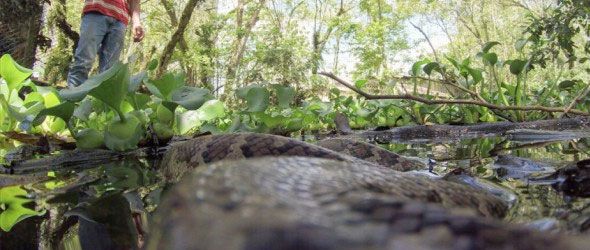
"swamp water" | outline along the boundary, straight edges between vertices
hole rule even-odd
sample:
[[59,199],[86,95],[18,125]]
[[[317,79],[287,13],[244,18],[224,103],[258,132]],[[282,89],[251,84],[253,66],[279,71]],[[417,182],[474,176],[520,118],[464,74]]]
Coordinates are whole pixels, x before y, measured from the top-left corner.
[[[149,229],[150,214],[157,208],[161,196],[166,192],[157,175],[158,159],[126,159],[108,163],[42,172],[28,175],[17,180],[21,185],[0,187],[0,249],[129,249],[141,245]],[[565,231],[573,233],[588,233],[590,225],[590,199],[588,195],[590,176],[583,177],[583,186],[572,191],[570,186],[564,191],[551,184],[555,182],[542,178],[560,169],[574,165],[582,160],[590,158],[590,138],[548,142],[539,141],[519,142],[510,141],[503,137],[489,137],[476,139],[437,142],[425,141],[398,142],[380,146],[405,156],[415,157],[430,165],[434,173],[441,176],[457,168],[466,169],[479,179],[500,185],[516,196],[516,200],[505,220],[510,222],[526,224],[541,230],[552,231]],[[15,175],[0,175],[0,185],[10,178],[14,181]],[[1,153],[5,154],[10,146],[6,145]]]

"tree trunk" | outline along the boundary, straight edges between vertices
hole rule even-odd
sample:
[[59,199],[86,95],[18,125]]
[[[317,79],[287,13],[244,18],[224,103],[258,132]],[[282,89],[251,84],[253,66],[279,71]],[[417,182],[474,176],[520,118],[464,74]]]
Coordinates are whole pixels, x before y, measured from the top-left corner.
[[243,1],[239,0],[237,9],[236,13],[236,29],[237,37],[233,44],[234,49],[227,69],[226,82],[224,90],[225,96],[230,95],[234,88],[236,83],[235,81],[237,77],[237,70],[243,58],[246,47],[247,42],[252,31],[259,19],[259,15],[261,10],[265,4],[267,0],[260,0],[257,7],[255,7],[254,11],[251,16],[249,21],[245,25],[243,24],[244,10],[245,5]]
[[184,9],[176,30],[172,36],[172,37],[164,49],[161,56],[157,73],[157,77],[161,76],[169,63],[173,53],[176,46],[183,37],[185,31],[188,24],[197,5],[205,1],[206,0],[189,0]]

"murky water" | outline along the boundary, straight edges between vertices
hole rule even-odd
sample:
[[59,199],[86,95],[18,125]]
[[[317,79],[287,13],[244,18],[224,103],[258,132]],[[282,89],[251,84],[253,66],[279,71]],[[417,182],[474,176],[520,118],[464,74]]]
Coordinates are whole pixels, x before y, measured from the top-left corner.
[[[79,249],[91,246],[95,249],[124,249],[133,248],[143,241],[143,235],[149,231],[148,223],[150,213],[154,211],[167,188],[160,184],[157,174],[157,159],[128,159],[115,162],[80,168],[38,173],[19,180],[23,185],[0,188],[0,225],[4,230],[10,228],[9,232],[0,231],[0,249]],[[506,220],[511,222],[532,224],[539,229],[574,232],[585,231],[590,227],[590,199],[565,194],[543,181],[535,180],[552,172],[590,157],[590,139],[583,139],[555,142],[539,142],[521,143],[511,142],[498,137],[447,142],[409,142],[380,145],[404,156],[416,157],[426,162],[433,158],[433,173],[443,175],[458,167],[466,169],[477,177],[497,184],[514,193],[518,198]],[[4,140],[0,154],[18,145]],[[507,162],[520,166],[501,165]],[[535,171],[540,166],[545,170]],[[14,177],[0,176],[5,179]]]

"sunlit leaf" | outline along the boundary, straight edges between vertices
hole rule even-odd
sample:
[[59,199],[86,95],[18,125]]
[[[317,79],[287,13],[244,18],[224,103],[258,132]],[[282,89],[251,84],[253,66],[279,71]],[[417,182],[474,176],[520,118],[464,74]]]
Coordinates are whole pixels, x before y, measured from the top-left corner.
[[0,229],[6,232],[10,231],[14,225],[23,220],[30,217],[44,214],[44,212],[38,212],[34,210],[24,207],[24,205],[33,201],[27,198],[26,199],[27,192],[19,186],[11,186],[7,187],[0,188],[0,203],[5,209],[0,212]]
[[4,79],[8,86],[9,90],[19,89],[21,84],[28,78],[31,76],[32,72],[31,70],[24,67],[20,65],[8,54],[4,54],[0,59],[0,77]]
[[170,101],[174,102],[189,110],[195,110],[202,106],[205,102],[214,98],[208,89],[184,86],[173,91],[170,96]]

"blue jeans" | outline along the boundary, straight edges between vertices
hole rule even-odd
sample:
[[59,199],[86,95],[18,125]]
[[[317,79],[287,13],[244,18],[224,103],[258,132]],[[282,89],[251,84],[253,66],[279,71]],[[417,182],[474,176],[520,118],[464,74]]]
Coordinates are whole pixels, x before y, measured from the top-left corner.
[[73,87],[78,86],[87,80],[88,76],[97,54],[99,57],[99,72],[102,72],[110,68],[113,64],[119,60],[120,53],[123,47],[126,25],[112,17],[106,16],[96,12],[85,13],[81,20],[80,37],[77,48],[74,54],[74,60],[70,68],[68,75],[67,83],[69,87]]

